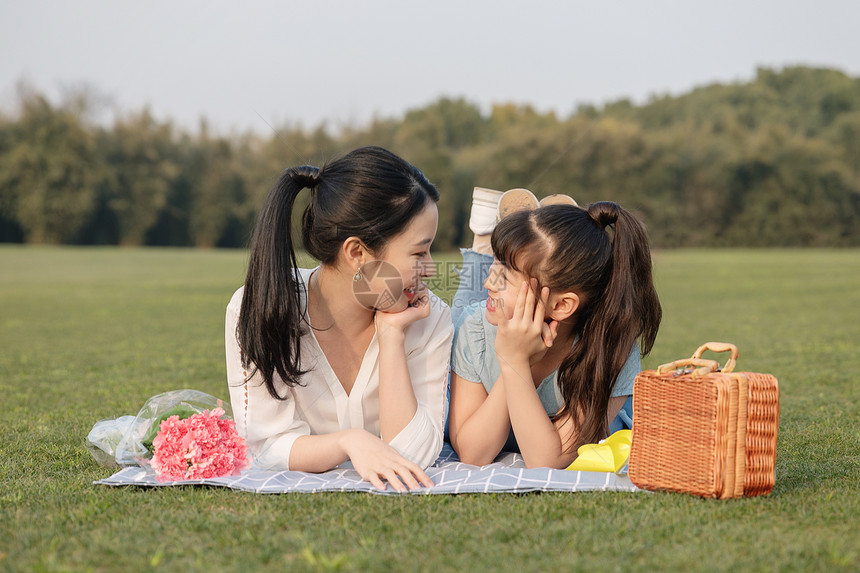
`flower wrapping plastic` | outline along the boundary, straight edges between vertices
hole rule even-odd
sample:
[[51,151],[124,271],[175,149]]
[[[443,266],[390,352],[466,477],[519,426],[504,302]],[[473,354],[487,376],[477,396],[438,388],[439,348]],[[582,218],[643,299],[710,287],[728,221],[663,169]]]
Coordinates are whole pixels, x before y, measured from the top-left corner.
[[226,413],[219,407],[182,419],[177,415],[172,415],[160,423],[160,428],[152,443],[154,451],[150,464],[156,473],[156,479],[164,481],[213,478],[239,474],[249,463],[247,457],[247,447],[243,438],[238,435],[233,421],[222,417]]
[[[197,390],[184,389],[159,394],[148,399],[137,415],[98,421],[87,438],[87,447],[100,465],[139,466],[162,474],[164,481],[175,479],[200,479],[234,474],[251,465],[244,440],[239,436],[232,421],[232,410],[230,405],[213,396]],[[159,441],[161,453],[153,464],[159,433],[164,435]]]

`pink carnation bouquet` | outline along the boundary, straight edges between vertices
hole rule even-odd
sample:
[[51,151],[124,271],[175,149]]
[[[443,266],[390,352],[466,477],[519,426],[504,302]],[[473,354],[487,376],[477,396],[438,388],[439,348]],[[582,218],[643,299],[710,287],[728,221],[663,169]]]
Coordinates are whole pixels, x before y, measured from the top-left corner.
[[153,454],[150,464],[156,473],[156,478],[160,481],[203,479],[236,475],[249,465],[245,440],[238,435],[233,421],[222,417],[225,413],[224,409],[217,407],[210,411],[206,410],[183,419],[176,415],[171,416],[161,422],[158,433],[152,442]]

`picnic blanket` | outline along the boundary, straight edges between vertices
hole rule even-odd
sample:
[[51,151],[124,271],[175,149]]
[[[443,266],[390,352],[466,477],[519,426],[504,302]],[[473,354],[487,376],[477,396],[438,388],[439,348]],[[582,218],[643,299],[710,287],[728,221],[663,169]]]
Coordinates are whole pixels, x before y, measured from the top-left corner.
[[[426,472],[435,484],[432,488],[424,488],[408,493],[419,494],[497,493],[505,492],[518,493],[541,491],[641,491],[627,478],[626,465],[619,473],[558,470],[546,468],[527,469],[520,454],[504,453],[492,464],[480,467],[461,463],[450,445],[446,443],[439,458]],[[249,468],[240,475],[220,478],[163,483],[156,480],[153,471],[138,467],[127,467],[107,478],[93,483],[111,486],[144,486],[161,487],[177,485],[206,485],[265,494],[288,493],[343,492],[352,491],[388,495],[402,495],[390,486],[383,492],[365,480],[347,463],[335,469],[321,474],[296,471],[268,471]]]

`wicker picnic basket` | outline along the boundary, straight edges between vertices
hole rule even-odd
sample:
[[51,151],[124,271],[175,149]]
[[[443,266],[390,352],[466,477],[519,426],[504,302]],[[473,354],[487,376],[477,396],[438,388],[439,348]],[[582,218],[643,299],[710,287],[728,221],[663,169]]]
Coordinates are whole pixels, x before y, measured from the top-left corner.
[[[679,360],[639,374],[634,382],[632,442],[628,469],[631,482],[643,489],[683,492],[705,497],[728,498],[768,494],[773,488],[779,413],[778,379],[768,374],[733,372],[738,355],[738,348],[732,344],[710,342],[701,346],[690,359]],[[715,352],[730,352],[731,356],[721,370],[717,361],[701,359],[702,354],[709,350]]]

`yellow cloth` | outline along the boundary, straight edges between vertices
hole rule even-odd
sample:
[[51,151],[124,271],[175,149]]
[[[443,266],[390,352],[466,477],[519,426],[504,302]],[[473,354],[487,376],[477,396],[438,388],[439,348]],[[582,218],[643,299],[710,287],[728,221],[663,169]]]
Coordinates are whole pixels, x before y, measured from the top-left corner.
[[586,444],[578,448],[578,456],[571,465],[566,468],[567,470],[600,472],[618,472],[624,465],[629,457],[633,432],[627,428],[614,433],[601,443],[595,444]]

